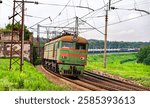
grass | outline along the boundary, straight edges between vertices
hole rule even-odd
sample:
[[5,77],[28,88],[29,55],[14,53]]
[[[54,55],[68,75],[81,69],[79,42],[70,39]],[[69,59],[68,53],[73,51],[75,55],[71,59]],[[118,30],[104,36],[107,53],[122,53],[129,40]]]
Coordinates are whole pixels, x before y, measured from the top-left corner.
[[9,59],[4,59],[0,58],[0,91],[12,91],[16,90],[23,91],[56,91],[69,90],[66,87],[60,86],[53,83],[47,80],[48,79],[33,66],[28,62],[26,61],[24,62],[23,71],[24,72],[20,72],[19,70],[19,66],[17,65],[13,65],[13,68],[10,72],[9,67]]
[[103,55],[101,54],[88,55],[88,62],[86,68],[86,70],[93,70],[106,72],[111,74],[116,75],[129,79],[133,80],[145,86],[150,87],[150,66],[144,65],[145,64],[136,63],[136,53],[118,53],[114,54],[115,53],[111,54],[107,54],[107,68],[104,68],[103,65]]

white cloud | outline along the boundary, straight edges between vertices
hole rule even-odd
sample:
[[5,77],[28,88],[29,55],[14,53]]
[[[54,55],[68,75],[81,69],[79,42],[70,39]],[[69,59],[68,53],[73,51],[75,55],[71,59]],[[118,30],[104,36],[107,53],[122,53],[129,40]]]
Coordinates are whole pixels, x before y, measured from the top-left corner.
[[[108,39],[110,40],[114,40],[135,41],[149,41],[150,39],[150,16],[146,16],[148,17],[144,17],[138,18],[134,20],[114,25],[108,27]],[[27,11],[25,13],[29,15],[41,17],[45,18],[49,16],[53,19],[55,18],[64,7],[60,7],[47,5],[42,5],[26,4]],[[61,20],[68,19],[74,17],[75,17],[75,13],[78,17],[81,17],[91,11],[87,9],[83,9],[73,8],[67,7],[61,14],[61,15],[57,17],[55,21],[59,22],[52,25],[64,26],[70,22],[72,21],[66,21],[66,23],[64,23],[60,22]],[[111,23],[118,22],[120,18],[121,21],[124,20],[128,19],[141,15],[141,13],[140,12],[124,10],[111,10],[109,13],[109,24]],[[5,24],[9,23],[8,16],[12,16],[12,7],[11,7],[7,5],[12,5],[12,3],[8,2],[12,0],[4,0],[2,1],[6,4],[0,4],[0,27],[4,27],[6,25]],[[95,10],[103,6],[103,0],[81,0],[82,2],[81,5],[86,7],[90,6],[89,7]],[[120,8],[130,9],[135,8],[135,0],[122,0],[124,1],[118,3],[114,5],[111,5]],[[85,20],[93,26],[97,27],[101,27],[104,26],[105,22],[105,18],[103,17],[101,18],[93,18],[83,19]],[[150,11],[150,2],[146,0],[136,0],[136,4],[137,2],[136,8],[143,9],[149,11]],[[97,30],[89,31],[88,29],[89,32],[82,34],[85,38],[88,38],[103,39],[103,35],[96,31]],[[67,0],[38,0],[38,2],[54,4],[61,4],[65,5],[69,1]],[[28,27],[32,25],[41,20],[42,19],[35,18],[25,17],[25,23]],[[103,8],[102,10],[94,12],[94,14],[91,14],[86,17],[93,17],[98,16],[105,15],[105,12]],[[73,5],[73,1],[75,6],[80,4],[80,0],[75,0],[71,0],[69,4],[69,5]],[[47,20],[40,24],[50,24],[50,20]],[[86,24],[82,27],[91,27]],[[73,23],[70,26],[74,27],[75,23]],[[104,32],[104,28],[99,29],[103,32]],[[147,15],[143,12],[142,11],[142,15]],[[114,2],[119,0],[113,0]],[[107,1],[109,0],[104,0]]]

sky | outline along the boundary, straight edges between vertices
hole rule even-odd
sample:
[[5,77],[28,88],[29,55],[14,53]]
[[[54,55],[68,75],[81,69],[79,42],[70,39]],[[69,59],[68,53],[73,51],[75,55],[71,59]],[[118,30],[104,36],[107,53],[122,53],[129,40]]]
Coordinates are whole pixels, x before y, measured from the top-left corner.
[[[93,39],[104,40],[105,25],[105,21],[106,7],[102,8],[102,7],[108,3],[108,0],[34,0],[39,2],[39,4],[38,5],[34,4],[25,3],[25,25],[33,32],[35,37],[37,34],[37,25],[33,26],[32,29],[30,27],[45,18],[50,17],[50,20],[49,18],[40,23],[38,23],[42,26],[49,26],[66,27],[70,27],[74,28],[75,26],[75,16],[79,17],[79,35],[87,39]],[[150,42],[150,15],[144,12],[134,10],[135,8],[137,9],[144,10],[148,12],[150,12],[150,0],[111,0],[111,7],[115,7],[118,9],[108,11],[108,34],[107,39],[111,41],[139,41]],[[13,10],[13,0],[2,0],[3,2],[0,6],[0,28],[6,27],[5,26],[9,23],[11,23],[11,20],[7,20],[9,16],[12,16]],[[60,32],[64,30],[68,30],[70,31],[74,29],[60,28],[44,28],[40,27],[40,37],[46,37],[47,30],[50,32],[54,31],[58,31]],[[59,7],[58,5],[56,6],[55,4],[59,4]],[[85,28],[81,30],[80,28]],[[93,29],[93,28],[97,28],[98,29]]]

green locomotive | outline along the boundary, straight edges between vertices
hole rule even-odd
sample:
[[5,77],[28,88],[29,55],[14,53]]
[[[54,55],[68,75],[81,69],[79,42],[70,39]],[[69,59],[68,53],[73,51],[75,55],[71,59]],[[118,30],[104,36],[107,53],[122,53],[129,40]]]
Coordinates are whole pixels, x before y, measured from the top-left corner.
[[88,41],[84,38],[78,36],[76,39],[77,40],[74,40],[74,36],[70,35],[66,35],[64,36],[59,37],[56,39],[52,40],[49,42],[45,44],[44,49],[43,65],[48,69],[63,75],[66,76],[73,76],[77,77],[83,74],[84,68],[85,64],[86,66],[87,61],[88,45]]

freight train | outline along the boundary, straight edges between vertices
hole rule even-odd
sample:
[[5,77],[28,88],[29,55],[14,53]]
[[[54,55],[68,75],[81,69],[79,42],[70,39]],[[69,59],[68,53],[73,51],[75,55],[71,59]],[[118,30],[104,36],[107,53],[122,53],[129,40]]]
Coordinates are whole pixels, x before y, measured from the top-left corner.
[[66,35],[57,38],[50,41],[44,45],[44,52],[43,63],[44,67],[48,69],[53,71],[54,72],[58,73],[64,76],[69,76],[78,77],[82,75],[84,70],[84,68],[87,62],[88,46],[88,42],[85,38],[77,36],[78,37],[74,38],[76,36],[70,35]]

